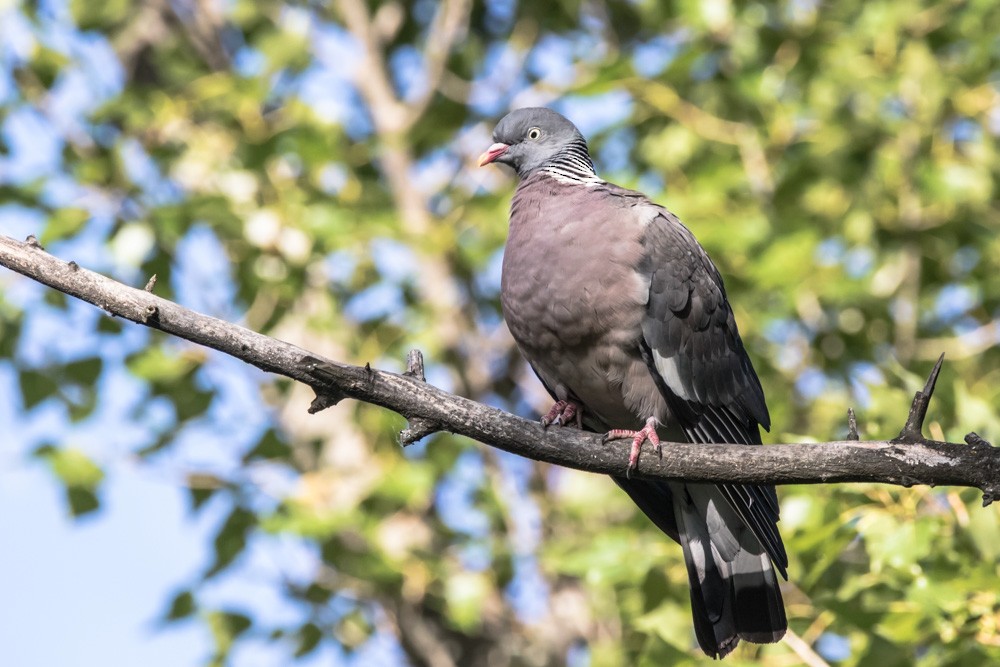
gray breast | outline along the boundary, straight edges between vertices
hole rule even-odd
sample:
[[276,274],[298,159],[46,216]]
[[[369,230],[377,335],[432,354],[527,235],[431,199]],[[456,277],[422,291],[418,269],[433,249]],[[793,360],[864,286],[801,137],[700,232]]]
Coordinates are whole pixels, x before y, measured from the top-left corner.
[[512,202],[509,236],[503,262],[501,299],[506,322],[522,353],[557,398],[574,398],[612,427],[631,427],[646,417],[662,413],[665,408],[640,354],[641,321],[648,296],[648,278],[638,272],[643,256],[641,211],[609,205],[607,192],[599,186],[569,185],[541,173],[524,179]]

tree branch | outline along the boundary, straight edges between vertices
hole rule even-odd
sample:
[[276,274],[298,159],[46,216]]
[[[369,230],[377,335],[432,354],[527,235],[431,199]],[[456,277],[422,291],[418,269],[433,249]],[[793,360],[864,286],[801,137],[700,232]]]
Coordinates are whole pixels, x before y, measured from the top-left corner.
[[454,46],[464,35],[467,29],[471,11],[471,2],[467,0],[444,0],[440,5],[429,29],[423,52],[425,63],[426,88],[417,99],[408,104],[410,123],[410,127],[424,115],[438,90],[446,68],[449,53]]
[[[407,237],[413,239],[424,238],[434,233],[436,225],[429,211],[427,199],[411,177],[415,160],[406,136],[425,108],[412,108],[397,97],[375,23],[364,0],[336,0],[332,7],[362,48],[363,59],[354,73],[354,84],[368,108],[379,142],[378,161]],[[427,305],[441,325],[438,338],[443,349],[458,348],[463,335],[460,323],[467,318],[462,310],[459,290],[452,276],[442,264],[439,256],[431,257],[427,252],[416,252],[419,265],[416,281],[421,301]],[[454,39],[462,32],[471,5],[463,0],[450,0],[440,8],[430,37]],[[428,55],[430,67],[435,68],[439,56],[442,68],[452,45],[428,45],[429,53],[436,53],[435,49],[444,48],[440,55]],[[428,70],[428,83],[435,86],[436,69]],[[469,385],[467,370],[461,377]]]
[[[31,236],[24,244],[0,235],[0,264],[39,282],[99,307],[112,314],[220,351],[266,370],[307,384],[317,392],[322,408],[347,397],[389,408],[411,420],[411,430],[446,430],[533,459],[595,473],[624,475],[628,461],[628,448],[601,444],[601,436],[568,428],[543,429],[539,424],[443,391],[421,381],[417,358],[411,359],[409,374],[398,374],[322,359],[296,346],[184,308],[141,289],[132,288],[53,256],[44,251]],[[718,444],[665,443],[666,456],[660,458],[650,451],[643,451],[635,475],[644,478],[684,479],[692,482],[787,483],[879,482],[907,486],[918,484],[977,487],[984,492],[984,505],[1000,498],[1000,451],[975,434],[968,434],[965,445],[928,440],[913,431],[922,422],[939,365],[924,390],[918,394],[900,439],[884,441],[847,441],[755,447]]]

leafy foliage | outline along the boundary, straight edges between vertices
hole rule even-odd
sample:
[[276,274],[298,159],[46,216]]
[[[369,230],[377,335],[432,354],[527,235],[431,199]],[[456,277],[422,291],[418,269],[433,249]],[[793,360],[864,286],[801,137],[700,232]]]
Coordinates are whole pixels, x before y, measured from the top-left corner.
[[[744,336],[769,398],[776,441],[842,437],[847,406],[858,408],[865,437],[893,435],[931,360],[948,352],[929,434],[956,441],[967,431],[1000,434],[1000,311],[997,136],[1000,132],[996,3],[816,2],[400,3],[142,3],[52,2],[1,11],[8,39],[0,88],[0,230],[36,235],[54,252],[141,286],[155,273],[157,294],[337,358],[397,369],[409,347],[424,350],[434,384],[529,415],[546,403],[499,323],[497,266],[512,179],[471,166],[496,119],[510,106],[554,102],[586,131],[602,174],[668,204],[702,240],[721,268]],[[221,517],[206,571],[164,605],[167,621],[199,619],[211,632],[216,650],[205,661],[222,665],[243,643],[267,641],[300,658],[325,648],[368,658],[387,641],[411,664],[612,664],[696,664],[682,557],[607,480],[520,461],[444,434],[402,451],[395,442],[402,419],[369,406],[345,405],[309,418],[306,393],[206,353],[119,323],[4,275],[0,281],[0,359],[17,374],[23,415],[59,415],[65,437],[36,451],[62,485],[73,515],[97,511],[103,463],[136,452],[150,469],[183,466],[194,513],[214,507]],[[1000,515],[966,491],[852,486],[780,489],[792,580],[784,587],[792,630],[828,661],[846,665],[988,665],[1000,662]],[[296,613],[275,623],[259,610],[202,599],[213,580],[246,578],[256,553],[280,554],[290,544],[310,566],[275,575],[268,585]],[[792,664],[794,646],[742,647],[730,664]],[[74,443],[74,432],[113,422],[108,445],[93,457]]]

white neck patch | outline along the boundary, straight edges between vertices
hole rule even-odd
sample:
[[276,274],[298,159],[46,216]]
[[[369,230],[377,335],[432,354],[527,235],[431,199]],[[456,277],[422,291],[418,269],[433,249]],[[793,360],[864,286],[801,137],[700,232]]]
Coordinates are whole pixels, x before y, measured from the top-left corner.
[[583,185],[587,187],[591,187],[605,183],[605,181],[593,173],[583,173],[573,170],[563,169],[557,166],[548,166],[540,169],[562,184],[570,184]]

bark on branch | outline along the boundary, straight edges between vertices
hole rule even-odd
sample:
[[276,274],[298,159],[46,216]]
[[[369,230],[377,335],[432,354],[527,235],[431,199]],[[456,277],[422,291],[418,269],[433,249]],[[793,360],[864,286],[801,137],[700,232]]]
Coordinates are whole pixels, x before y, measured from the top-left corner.
[[[24,243],[0,235],[0,264],[43,284],[97,306],[109,313],[229,354],[269,372],[280,374],[313,387],[318,397],[310,409],[314,412],[347,397],[389,408],[410,420],[410,427],[400,435],[404,445],[437,430],[446,430],[529,458],[596,473],[624,474],[628,461],[628,447],[601,444],[601,436],[564,427],[545,430],[539,424],[437,389],[423,381],[422,362],[415,354],[408,361],[408,373],[399,374],[323,359],[302,348],[190,310],[141,289],[133,288],[48,254],[31,237]],[[907,424],[896,439],[881,441],[851,440],[810,444],[784,444],[759,447],[665,443],[663,458],[644,450],[635,475],[648,478],[683,479],[696,482],[793,483],[876,482],[907,486],[919,484],[977,487],[984,493],[984,505],[1000,498],[1000,451],[972,432],[966,438],[967,445],[926,440],[919,432],[940,366],[940,360],[923,391],[917,393]]]

